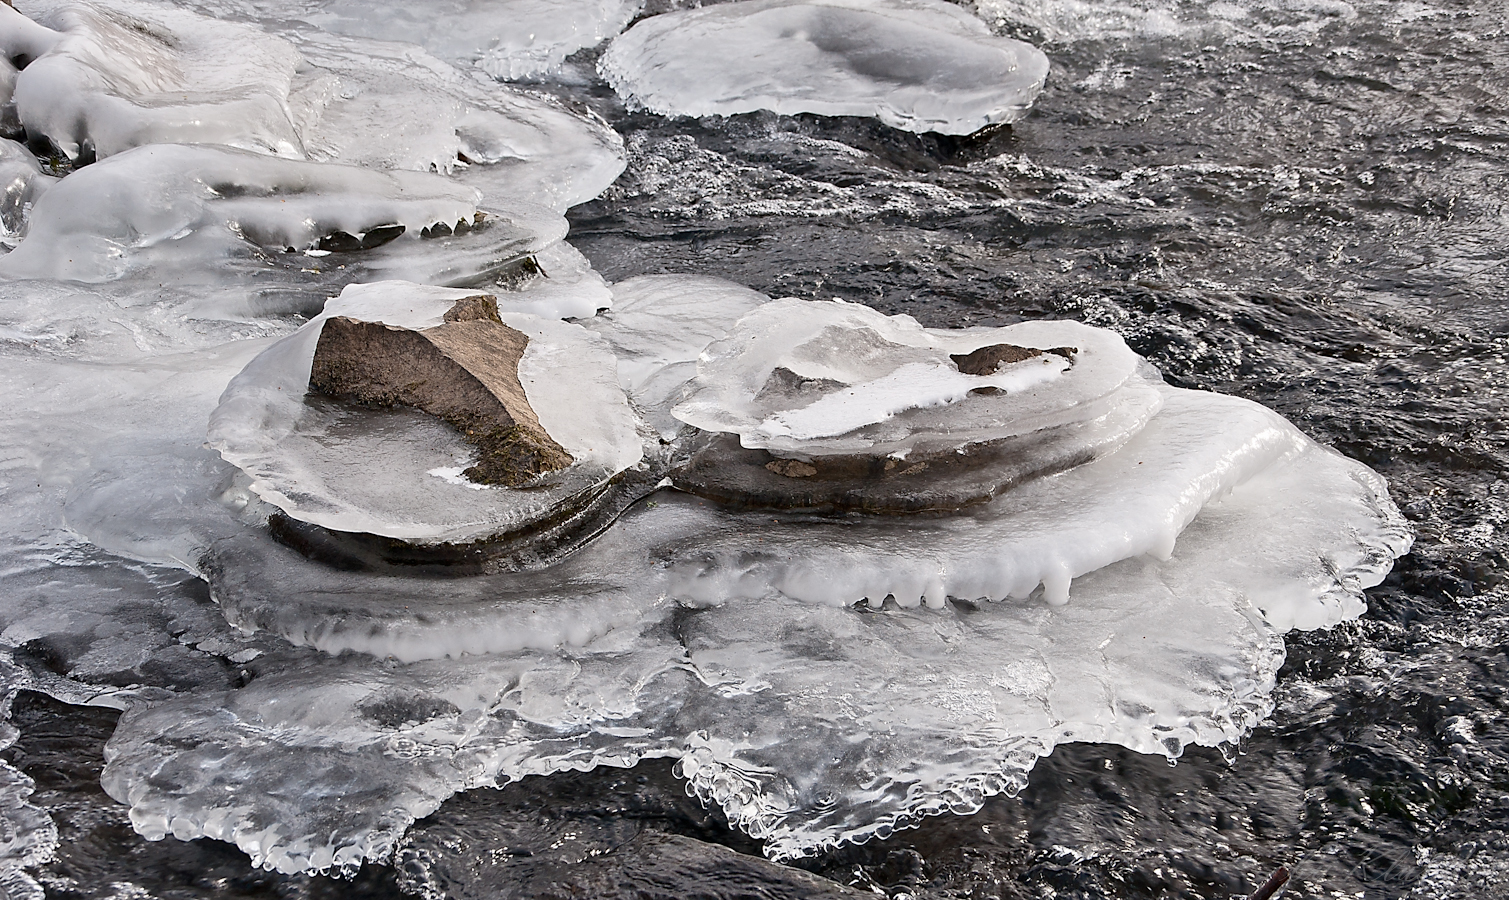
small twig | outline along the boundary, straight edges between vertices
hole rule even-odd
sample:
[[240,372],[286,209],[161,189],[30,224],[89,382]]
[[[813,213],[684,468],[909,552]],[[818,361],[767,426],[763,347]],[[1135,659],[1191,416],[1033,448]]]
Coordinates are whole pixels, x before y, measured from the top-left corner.
[[1289,870],[1285,867],[1280,867],[1273,874],[1256,892],[1252,894],[1249,900],[1271,900],[1287,883],[1290,877]]

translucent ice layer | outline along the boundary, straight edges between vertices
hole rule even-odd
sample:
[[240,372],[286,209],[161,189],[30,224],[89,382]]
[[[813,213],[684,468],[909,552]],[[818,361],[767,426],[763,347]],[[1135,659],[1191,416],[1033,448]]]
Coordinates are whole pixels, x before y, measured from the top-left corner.
[[286,101],[299,57],[291,46],[256,29],[132,0],[103,4],[36,1],[22,7],[38,20],[34,23],[10,8],[0,11],[0,40],[13,68],[17,59],[24,63],[13,77],[13,96],[18,123],[32,139],[48,139],[69,158],[107,156],[143,144],[165,142],[215,143],[286,156],[302,156],[300,138],[290,118]]
[[19,240],[31,208],[54,179],[42,174],[38,161],[21,144],[0,138],[0,243],[10,250]]
[[695,116],[738,114],[763,109],[785,114],[810,113],[833,116],[874,116],[892,127],[917,132],[969,134],[989,125],[1020,119],[1042,88],[1049,68],[1046,56],[1028,44],[994,36],[978,18],[943,0],[743,0],[731,3],[670,13],[643,20],[614,40],[600,62],[600,71],[622,96],[659,113]]
[[580,497],[602,491],[609,479],[641,462],[644,445],[633,413],[615,377],[614,359],[601,339],[577,325],[509,311],[503,298],[503,322],[530,339],[519,365],[519,379],[541,425],[575,460],[567,469],[547,476],[527,491],[480,485],[459,477],[473,453],[458,434],[438,419],[410,410],[367,410],[307,394],[315,348],[326,319],[338,315],[414,329],[438,326],[455,302],[477,292],[392,282],[351,286],[299,331],[268,349],[231,382],[210,421],[209,445],[251,477],[250,490],[296,519],[336,531],[376,535],[423,543],[462,543],[518,530]]
[[596,197],[624,170],[622,139],[598,118],[569,111],[548,96],[525,93],[458,70],[412,46],[308,32],[290,36],[305,59],[288,102],[310,158],[370,167],[440,172],[482,191],[485,203],[504,204],[522,200],[561,210]]
[[766,296],[748,288],[716,278],[676,275],[635,277],[612,286],[613,308],[607,315],[582,323],[608,340],[616,356],[619,380],[644,415],[665,440],[674,437],[684,426],[670,414],[671,407],[682,400],[683,389],[695,374],[698,357],[709,345],[723,336],[747,313],[770,301]]
[[[265,865],[291,871],[380,858],[412,819],[427,814],[454,791],[543,773],[675,755],[692,788],[782,858],[894,830],[930,813],[974,811],[988,795],[1019,788],[1036,759],[1064,740],[1106,741],[1177,757],[1185,745],[1235,740],[1271,709],[1268,693],[1282,657],[1281,628],[1332,623],[1361,612],[1360,589],[1377,582],[1409,539],[1379,480],[1363,467],[1298,438],[1283,426],[1288,449],[1199,512],[1167,561],[1131,556],[1079,579],[1069,606],[953,600],[934,609],[813,604],[788,597],[757,572],[720,604],[674,604],[660,598],[668,575],[631,557],[693,561],[710,539],[778,569],[847,552],[883,560],[879,543],[835,534],[804,540],[805,526],[755,522],[664,493],[554,572],[456,581],[361,578],[315,567],[253,532],[232,537],[208,558],[218,597],[243,626],[270,626],[333,650],[352,645],[403,657],[421,647],[491,654],[397,665],[359,654],[272,666],[245,688],[184,698],[127,713],[113,742],[105,782],[145,834],[233,840]],[[1198,419],[1250,408],[1240,401],[1195,394],[1168,403]],[[1286,529],[1257,528],[1277,518]]]

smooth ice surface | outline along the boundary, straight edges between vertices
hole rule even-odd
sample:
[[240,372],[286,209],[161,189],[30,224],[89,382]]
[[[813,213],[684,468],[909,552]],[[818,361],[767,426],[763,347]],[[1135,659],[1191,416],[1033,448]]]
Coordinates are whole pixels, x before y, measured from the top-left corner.
[[[904,456],[915,449],[935,452],[1102,417],[1109,403],[1136,404],[1149,399],[1136,357],[1114,333],[1069,322],[1030,322],[1004,328],[951,330],[925,329],[909,316],[887,316],[857,304],[787,298],[762,306],[740,320],[730,333],[704,351],[686,399],[672,410],[677,419],[705,430],[738,434],[742,445],[798,457],[858,453]],[[1004,366],[992,375],[973,376],[960,373],[950,357],[999,343],[1042,349],[1074,347],[1073,364],[1058,354],[1047,354]],[[971,394],[978,389],[997,389],[996,394]]]
[[0,38],[10,57],[30,60],[14,78],[14,103],[19,122],[33,138],[51,140],[69,159],[85,154],[105,157],[139,145],[162,142],[215,143],[291,157],[301,156],[301,140],[288,114],[287,99],[299,57],[290,44],[248,26],[216,20],[168,7],[126,0],[104,4],[31,0],[20,7],[36,19],[35,24],[10,8],[0,12]]
[[371,167],[439,172],[480,190],[486,205],[527,201],[561,210],[595,197],[614,181],[625,166],[620,136],[594,115],[573,113],[553,98],[500,85],[479,75],[460,71],[410,44],[358,39],[310,31],[289,36],[305,60],[288,102],[310,159]]
[[338,531],[366,533],[420,542],[464,542],[517,528],[640,462],[644,448],[634,415],[615,376],[614,359],[602,340],[580,326],[504,309],[503,322],[530,337],[519,367],[520,382],[543,427],[575,459],[572,465],[526,490],[477,486],[445,475],[448,470],[470,465],[472,449],[442,421],[412,410],[374,411],[328,400],[306,393],[315,347],[327,317],[344,316],[416,329],[438,326],[451,305],[477,291],[425,287],[405,282],[350,286],[326,306],[325,312],[256,358],[230,384],[210,420],[208,445],[251,477],[250,491],[294,518]]
[[[216,588],[242,625],[299,620],[337,645],[377,633],[387,652],[422,640],[419,607],[450,620],[457,650],[490,626],[500,638],[550,641],[566,623],[583,623],[562,649],[507,652],[396,666],[362,654],[289,665],[239,690],[187,698],[128,713],[115,739],[105,781],[111,794],[133,805],[133,820],[144,833],[232,839],[266,865],[293,871],[381,856],[405,827],[456,790],[560,770],[632,763],[647,756],[676,756],[693,789],[784,858],[837,842],[885,834],[925,814],[974,811],[987,796],[1020,787],[1035,760],[1065,740],[1106,741],[1177,757],[1185,744],[1234,741],[1272,708],[1268,693],[1283,654],[1278,628],[1301,621],[1312,627],[1360,612],[1359,589],[1377,582],[1409,540],[1378,479],[1359,465],[1298,438],[1298,447],[1204,509],[1185,531],[1171,560],[1131,557],[1080,579],[1071,604],[950,602],[937,609],[813,605],[759,586],[714,605],[680,608],[656,600],[656,567],[611,564],[619,553],[671,534],[671,559],[691,557],[710,539],[761,554],[757,534],[788,539],[771,553],[820,558],[831,539],[803,541],[803,528],[762,527],[668,493],[637,511],[545,582],[538,575],[467,582],[367,579],[367,590],[248,533],[216,549],[212,564],[232,574]],[[1233,562],[1229,548],[1262,530],[1257,551]],[[1256,528],[1273,517],[1291,524],[1284,530]],[[601,623],[627,615],[633,620],[603,632]],[[361,803],[344,787],[359,782]]]
[[474,64],[495,79],[508,80],[545,75],[558,68],[569,54],[618,34],[642,5],[642,0],[576,0],[566,4],[544,0],[431,0],[376,8],[359,0],[325,0],[294,4],[309,11],[294,13],[330,32],[419,44],[444,59]]
[[785,114],[810,113],[832,116],[875,116],[890,126],[910,131],[968,134],[992,124],[1014,122],[1023,115],[1042,88],[1048,69],[1047,57],[1027,43],[993,36],[981,21],[955,5],[937,0],[741,0],[704,8],[668,13],[641,21],[613,41],[599,64],[602,74],[622,96],[658,113],[694,116],[727,115],[765,109]]
[[670,414],[670,408],[681,400],[684,387],[695,375],[698,356],[714,341],[724,336],[742,316],[770,300],[765,295],[723,279],[686,275],[637,276],[612,286],[613,307],[609,313],[582,324],[606,338],[616,354],[619,380],[651,425],[667,440],[685,427]]
[[37,160],[21,145],[13,141],[0,139],[0,244],[9,250],[18,242],[31,207],[55,179],[42,173]]

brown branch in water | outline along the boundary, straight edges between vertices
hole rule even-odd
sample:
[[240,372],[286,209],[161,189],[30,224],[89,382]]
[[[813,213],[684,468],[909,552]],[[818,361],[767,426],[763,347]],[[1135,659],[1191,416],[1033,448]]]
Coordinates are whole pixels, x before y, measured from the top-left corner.
[[1273,874],[1256,892],[1252,894],[1249,900],[1270,900],[1288,883],[1290,876],[1289,870],[1285,867],[1280,867]]

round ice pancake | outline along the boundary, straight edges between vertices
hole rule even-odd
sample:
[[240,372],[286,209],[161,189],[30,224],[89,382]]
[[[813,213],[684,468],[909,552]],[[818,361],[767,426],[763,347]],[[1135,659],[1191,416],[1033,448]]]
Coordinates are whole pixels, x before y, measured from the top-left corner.
[[616,380],[612,355],[600,339],[576,325],[522,313],[503,312],[504,323],[530,338],[518,367],[519,379],[544,428],[575,460],[568,468],[544,476],[528,490],[474,484],[460,475],[469,462],[470,448],[442,422],[411,411],[362,409],[306,396],[315,347],[326,318],[340,315],[413,329],[437,326],[454,303],[477,292],[386,283],[350,287],[304,328],[265,351],[231,382],[209,424],[209,445],[252,477],[252,491],[294,519],[337,532],[373,535],[421,544],[457,544],[518,532],[600,495],[611,478],[641,462],[644,448],[634,415]]
[[784,114],[809,113],[832,116],[874,116],[889,125],[910,131],[968,134],[987,126],[1020,119],[1042,88],[1049,67],[1045,55],[1028,44],[992,35],[985,24],[959,7],[939,0],[743,0],[702,8],[673,12],[645,19],[614,40],[600,62],[600,71],[622,96],[658,113],[694,116],[727,115],[764,109]]

